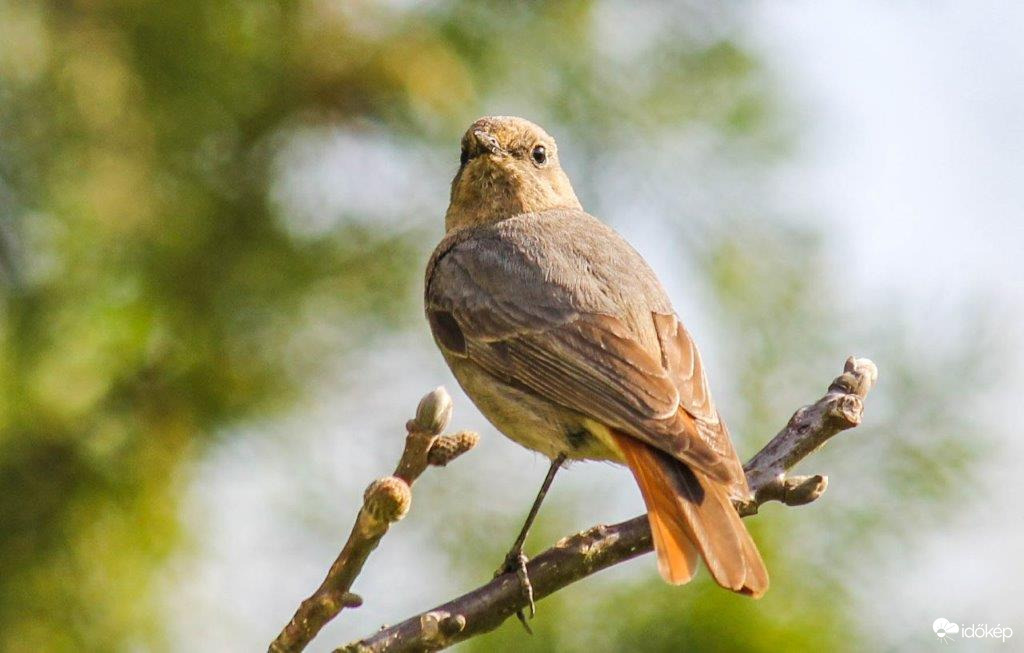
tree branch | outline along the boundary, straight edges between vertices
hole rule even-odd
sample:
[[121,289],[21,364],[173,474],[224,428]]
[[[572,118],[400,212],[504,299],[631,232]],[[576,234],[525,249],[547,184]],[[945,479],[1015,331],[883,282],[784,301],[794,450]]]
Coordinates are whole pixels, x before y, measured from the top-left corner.
[[[766,501],[780,501],[787,505],[802,505],[821,497],[827,486],[827,477],[820,475],[786,478],[786,471],[841,431],[859,425],[863,409],[863,400],[877,379],[877,369],[870,360],[850,357],[846,362],[843,373],[832,382],[824,396],[815,403],[797,410],[786,426],[744,466],[754,498],[735,506],[742,516],[753,515]],[[494,629],[526,605],[515,574],[505,574],[473,591],[358,641],[336,649],[335,653],[365,653],[439,650]],[[572,583],[606,568],[651,551],[652,541],[646,514],[612,526],[599,525],[565,539],[529,561],[528,570],[536,599],[541,599]]]
[[362,599],[349,590],[370,554],[393,523],[403,518],[410,508],[412,483],[430,466],[442,466],[474,447],[478,440],[477,434],[467,431],[449,436],[440,435],[449,423],[452,411],[452,401],[442,386],[423,397],[418,406],[415,418],[406,422],[407,434],[404,450],[393,475],[375,480],[364,492],[364,501],[348,539],[320,587],[308,598],[302,602],[293,617],[270,646],[269,653],[296,653],[303,650],[324,625],[340,613],[342,609],[361,606]]

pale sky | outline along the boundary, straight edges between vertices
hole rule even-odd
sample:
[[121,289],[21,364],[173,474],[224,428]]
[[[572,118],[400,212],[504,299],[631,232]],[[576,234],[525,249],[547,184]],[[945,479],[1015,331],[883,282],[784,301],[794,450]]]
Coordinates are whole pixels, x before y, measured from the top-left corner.
[[[799,152],[784,169],[782,192],[815,209],[815,215],[828,220],[835,253],[853,252],[866,263],[852,279],[860,285],[860,303],[869,308],[876,297],[893,293],[918,311],[919,323],[926,324],[929,305],[981,297],[983,306],[1001,320],[999,352],[1012,379],[1024,368],[1021,322],[1024,317],[1024,285],[1019,267],[1024,249],[1024,4],[1011,2],[907,2],[903,3],[761,2],[747,23],[748,32],[799,113]],[[1024,520],[1019,501],[1024,485],[1019,469],[1024,447],[1012,418],[1002,423],[997,414],[989,421],[1002,424],[1001,449],[987,471],[989,493],[967,514],[939,514],[936,521],[947,524],[932,537],[924,553],[890,579],[897,601],[876,601],[874,617],[880,627],[928,627],[937,616],[961,623],[1000,623],[1024,630],[1019,584],[1024,575]],[[994,409],[1017,404],[1018,385],[1008,381],[985,405]]]

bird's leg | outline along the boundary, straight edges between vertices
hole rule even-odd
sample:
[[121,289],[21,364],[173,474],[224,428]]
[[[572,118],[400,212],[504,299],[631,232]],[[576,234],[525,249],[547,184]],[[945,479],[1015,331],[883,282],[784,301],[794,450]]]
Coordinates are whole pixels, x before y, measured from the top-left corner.
[[[528,601],[531,619],[536,612],[533,594],[533,589],[528,576],[526,565],[528,559],[523,552],[523,547],[526,538],[557,472],[566,459],[566,454],[559,454],[552,462],[521,530],[512,547],[506,556],[502,567],[497,570],[495,577],[511,572],[515,572],[519,580],[521,588]],[[516,614],[528,632],[532,632],[528,624],[523,610],[519,610]]]

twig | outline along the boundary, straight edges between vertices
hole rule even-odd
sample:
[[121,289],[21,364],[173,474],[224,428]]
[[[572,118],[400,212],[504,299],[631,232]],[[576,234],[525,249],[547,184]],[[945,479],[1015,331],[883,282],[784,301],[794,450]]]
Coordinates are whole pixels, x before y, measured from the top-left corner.
[[319,588],[301,604],[291,620],[269,647],[270,653],[295,653],[303,650],[325,624],[339,614],[342,609],[358,607],[363,599],[349,590],[370,554],[376,547],[391,524],[403,518],[410,508],[412,484],[428,466],[442,466],[474,447],[478,440],[477,434],[468,431],[449,436],[440,435],[449,424],[453,403],[444,388],[440,387],[423,397],[418,406],[415,418],[406,422],[407,436],[402,456],[392,476],[376,479],[365,491],[362,505],[347,541]]
[[798,409],[783,429],[744,466],[749,484],[754,496],[752,501],[736,506],[742,516],[756,514],[759,506],[768,501],[779,501],[787,505],[796,506],[812,502],[824,493],[829,479],[823,475],[787,477],[785,472],[817,449],[839,432],[860,425],[864,399],[877,380],[877,367],[868,359],[858,359],[850,356],[845,363],[843,373],[832,382],[825,395],[814,404]]
[[[843,374],[836,378],[821,399],[796,411],[788,423],[744,468],[754,497],[749,501],[737,504],[737,510],[744,516],[755,514],[762,503],[774,500],[790,505],[806,504],[820,497],[827,487],[827,477],[821,475],[787,478],[785,472],[840,431],[857,426],[861,419],[864,398],[877,380],[877,369],[870,360],[850,357],[846,362]],[[390,653],[439,650],[494,629],[526,604],[515,575],[506,574],[466,594],[365,638],[337,649],[334,653]],[[641,516],[610,526],[599,525],[564,539],[529,562],[528,569],[535,596],[539,600],[582,578],[650,551],[652,543],[647,517]]]

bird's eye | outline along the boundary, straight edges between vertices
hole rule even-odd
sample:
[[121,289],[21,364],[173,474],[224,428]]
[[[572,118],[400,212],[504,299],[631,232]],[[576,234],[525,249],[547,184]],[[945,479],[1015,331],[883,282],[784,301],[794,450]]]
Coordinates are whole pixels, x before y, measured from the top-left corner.
[[461,151],[460,160],[460,165],[465,166],[469,159],[469,153],[467,148],[463,147]]
[[547,161],[547,155],[546,148],[542,145],[538,145],[533,148],[532,153],[532,157],[535,162],[539,165],[544,165]]

